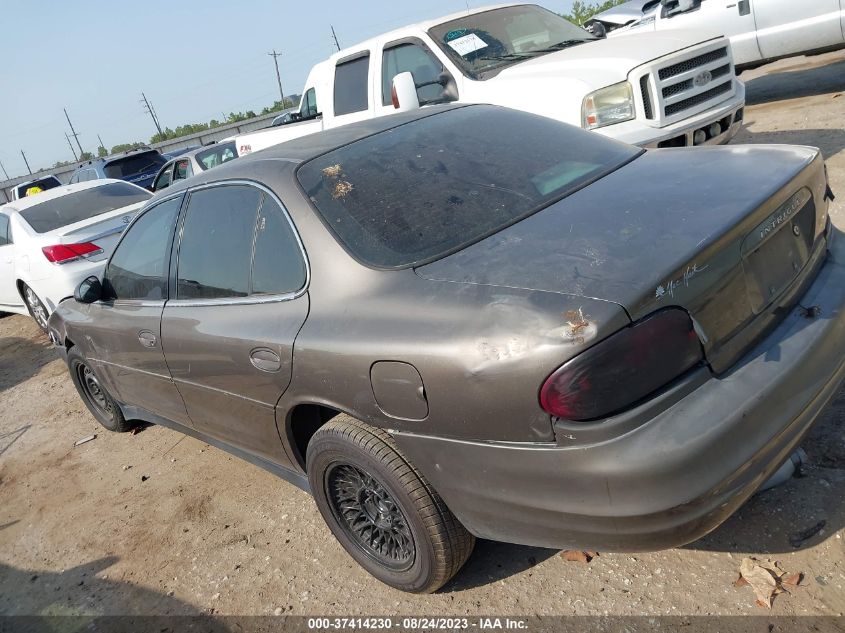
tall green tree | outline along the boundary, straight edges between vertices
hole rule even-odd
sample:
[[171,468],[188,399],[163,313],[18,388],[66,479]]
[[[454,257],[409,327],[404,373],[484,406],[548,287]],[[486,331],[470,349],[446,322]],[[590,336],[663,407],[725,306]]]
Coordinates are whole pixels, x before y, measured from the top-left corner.
[[108,156],[109,153],[107,149],[103,146],[99,146],[97,149],[97,153],[98,157],[102,158]]

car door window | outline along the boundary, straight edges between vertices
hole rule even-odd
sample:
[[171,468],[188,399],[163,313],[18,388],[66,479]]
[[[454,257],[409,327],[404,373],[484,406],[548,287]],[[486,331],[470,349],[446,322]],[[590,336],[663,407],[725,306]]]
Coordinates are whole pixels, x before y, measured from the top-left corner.
[[105,272],[103,285],[105,297],[114,300],[163,300],[167,298],[167,284],[169,255],[173,232],[183,196],[176,196],[149,209],[132,224],[116,249]]
[[[411,72],[417,85],[435,81],[444,69],[441,63],[432,55],[420,45],[413,43],[405,43],[389,47],[384,50],[382,68],[382,104],[386,106],[391,105],[392,80],[395,76],[403,72]],[[443,99],[443,88],[439,83],[435,83],[417,88],[417,92],[420,104],[431,103]]]
[[265,196],[256,224],[255,250],[252,274],[252,294],[271,294],[275,295],[294,293],[302,288],[306,281],[306,268],[301,249],[293,228],[281,207],[270,196]]
[[354,59],[337,64],[335,72],[334,95],[334,115],[338,116],[368,110],[368,85],[369,53]]
[[0,247],[5,246],[12,243],[10,233],[9,220],[8,216],[0,214]]
[[184,221],[178,260],[177,299],[209,299],[243,297],[249,295],[249,282],[256,217],[262,195],[261,189],[246,185],[226,185],[199,190],[191,194]]
[[166,188],[171,185],[172,177],[172,173],[173,169],[172,166],[168,166],[168,168],[158,176],[153,186],[153,191],[158,191]]
[[316,98],[316,92],[314,88],[309,88],[303,96],[300,107],[300,115],[301,119],[315,118],[318,114],[318,108]]
[[191,175],[190,171],[189,160],[180,160],[175,163],[173,171],[173,182],[187,178]]

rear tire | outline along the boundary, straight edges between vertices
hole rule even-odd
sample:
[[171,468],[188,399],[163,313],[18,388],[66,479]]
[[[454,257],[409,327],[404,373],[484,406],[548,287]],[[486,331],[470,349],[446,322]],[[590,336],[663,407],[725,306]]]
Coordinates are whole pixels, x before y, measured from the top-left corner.
[[433,593],[454,576],[470,556],[475,540],[451,512],[435,490],[398,450],[389,434],[342,414],[319,429],[308,444],[306,461],[310,486],[319,510],[330,529],[343,547],[362,567],[379,580],[399,590],[416,593]]
[[72,381],[84,403],[92,414],[103,427],[114,432],[127,432],[134,426],[125,419],[120,408],[116,402],[101,384],[83,354],[75,347],[71,347],[68,351],[67,361]]
[[30,314],[44,333],[48,333],[48,324],[49,314],[45,306],[34,291],[26,284],[23,282],[21,288],[24,301]]

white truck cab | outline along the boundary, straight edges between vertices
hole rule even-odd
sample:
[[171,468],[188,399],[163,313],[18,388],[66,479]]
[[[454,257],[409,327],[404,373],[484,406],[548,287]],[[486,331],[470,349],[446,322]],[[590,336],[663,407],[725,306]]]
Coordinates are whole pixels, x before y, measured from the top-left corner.
[[649,32],[662,32],[679,29],[694,29],[703,34],[728,36],[731,41],[736,66],[741,69],[748,68],[793,55],[828,51],[845,47],[845,0],[665,0],[648,8],[641,19],[623,28],[612,31],[610,36]]
[[601,39],[536,5],[510,4],[464,12],[389,32],[337,53],[311,69],[294,123],[236,137],[239,156],[298,137],[368,118],[388,115],[398,111],[392,100],[393,79],[405,72],[413,76],[419,106],[447,102],[496,104],[522,110],[583,127],[631,144],[650,147],[727,143],[741,127],[745,96],[744,85],[735,76],[730,42],[722,37],[704,39],[683,31],[646,37]]

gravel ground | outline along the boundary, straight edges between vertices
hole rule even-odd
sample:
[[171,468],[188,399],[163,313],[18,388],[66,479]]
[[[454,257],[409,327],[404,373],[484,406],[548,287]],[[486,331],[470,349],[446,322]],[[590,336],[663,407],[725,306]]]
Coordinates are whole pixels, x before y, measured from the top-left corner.
[[[841,393],[804,446],[812,459],[803,476],[753,498],[737,514],[707,538],[680,549],[640,555],[602,553],[588,564],[566,561],[555,551],[481,541],[461,574],[434,596],[409,596],[388,588],[364,573],[330,536],[310,498],[293,486],[201,442],[152,425],[136,435],[111,435],[96,424],[72,388],[65,367],[29,318],[14,316],[0,319],[0,614],[340,614],[687,615],[720,614],[841,615],[845,609],[845,557],[843,551],[845,480],[845,392]],[[833,205],[833,216],[845,227],[845,53],[789,60],[743,75],[749,94],[747,126],[738,142],[807,144],[822,147],[828,162],[833,190],[841,195]],[[755,605],[750,587],[733,587],[743,557],[779,560],[785,570],[805,573],[803,585],[776,598],[771,613]],[[820,524],[824,527],[800,543],[795,539]],[[74,440],[97,433],[94,440],[75,448]]]

